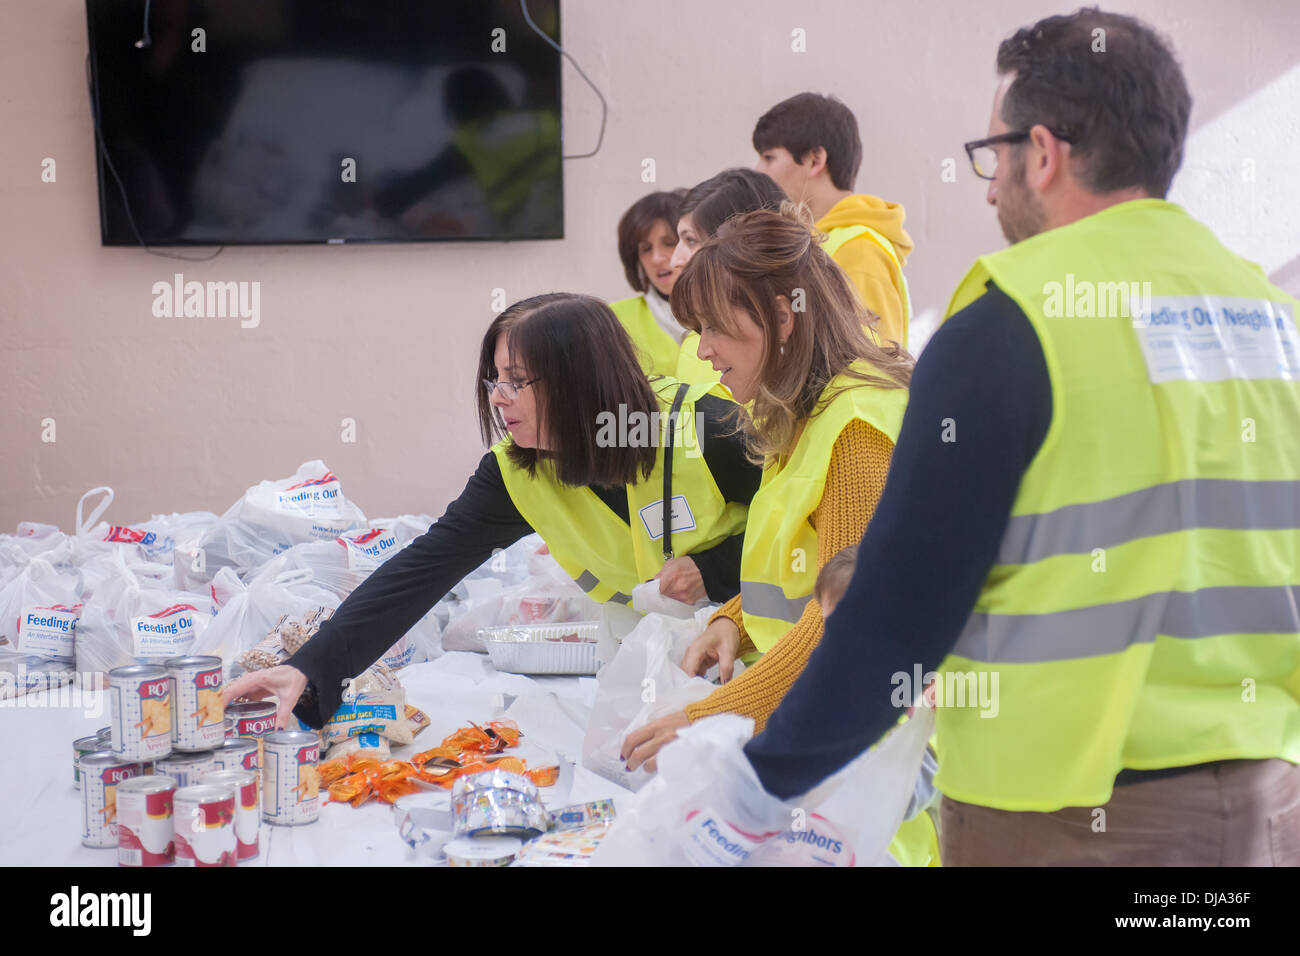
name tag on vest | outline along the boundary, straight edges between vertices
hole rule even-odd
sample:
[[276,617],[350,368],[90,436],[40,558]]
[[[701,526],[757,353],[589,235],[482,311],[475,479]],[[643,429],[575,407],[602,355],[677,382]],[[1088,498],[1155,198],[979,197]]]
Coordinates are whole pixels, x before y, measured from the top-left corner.
[[[674,534],[695,529],[696,525],[695,519],[684,495],[676,495],[671,499],[672,519],[672,526]],[[657,501],[640,509],[638,514],[651,540],[657,540],[663,537],[664,530],[662,501]]]
[[1155,384],[1173,380],[1219,381],[1227,379],[1269,379],[1300,380],[1300,338],[1291,308],[1286,304],[1262,300],[1205,296],[1150,298],[1149,305],[1134,313],[1133,325],[1146,361],[1150,381]]

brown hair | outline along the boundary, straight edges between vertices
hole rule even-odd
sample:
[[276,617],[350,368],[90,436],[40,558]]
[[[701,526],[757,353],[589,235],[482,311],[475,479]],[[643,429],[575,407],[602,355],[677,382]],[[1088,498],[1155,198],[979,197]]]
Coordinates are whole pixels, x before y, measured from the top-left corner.
[[802,163],[808,154],[818,146],[825,148],[827,169],[835,189],[853,189],[862,159],[862,147],[856,119],[847,106],[835,97],[806,92],[790,97],[768,110],[757,122],[752,135],[752,147],[759,153],[778,147],[785,148],[798,163]]
[[489,445],[508,433],[480,380],[496,381],[495,353],[499,337],[505,334],[512,364],[526,370],[534,385],[539,434],[544,433],[554,450],[542,451],[508,442],[507,455],[514,464],[534,476],[541,460],[550,463],[560,484],[575,486],[594,484],[609,486],[634,484],[652,473],[657,453],[653,443],[638,447],[598,447],[599,416],[603,411],[618,415],[620,406],[647,416],[659,408],[627,333],[607,304],[591,296],[552,292],[513,303],[493,320],[482,340],[476,388],[480,433]]
[[648,194],[635,202],[624,213],[618,223],[617,231],[619,256],[629,285],[638,292],[646,293],[653,287],[640,266],[639,245],[647,237],[657,221],[664,221],[675,238],[680,205],[686,194],[684,188],[669,192],[661,191]]
[[778,209],[787,198],[780,187],[766,174],[747,168],[737,167],[727,169],[691,188],[685,195],[679,209],[679,217],[690,215],[696,229],[706,238],[713,236],[723,222],[734,215],[759,209]]
[[[812,231],[808,209],[786,201],[780,211],[759,210],[734,217],[696,251],[677,280],[671,298],[673,313],[684,326],[698,332],[706,321],[725,336],[737,333],[732,310],[742,308],[764,332],[764,354],[750,418],[738,420],[751,458],[758,464],[792,451],[805,421],[820,412],[819,400],[833,378],[842,374],[860,382],[852,387],[905,388],[909,383],[914,359],[893,341],[881,347],[869,340],[863,326],[876,320],[861,304],[845,273],[831,260]],[[779,351],[777,297],[789,298],[797,316],[782,355]],[[870,372],[849,367],[860,359],[873,366]]]
[[[1016,73],[1004,96],[1000,115],[1011,131],[1027,130],[1040,123],[1071,137],[1071,155],[1082,185],[1097,194],[1140,186],[1151,196],[1163,199],[1181,162],[1192,102],[1182,70],[1168,44],[1150,27],[1134,17],[1102,11],[1094,7],[1046,18],[1016,32],[999,46],[996,63],[998,74]],[[1104,41],[1104,53],[1095,46]]]
[[831,557],[818,573],[814,589],[814,595],[819,604],[824,606],[828,597],[838,602],[846,592],[856,566],[858,545],[852,545],[841,550]]

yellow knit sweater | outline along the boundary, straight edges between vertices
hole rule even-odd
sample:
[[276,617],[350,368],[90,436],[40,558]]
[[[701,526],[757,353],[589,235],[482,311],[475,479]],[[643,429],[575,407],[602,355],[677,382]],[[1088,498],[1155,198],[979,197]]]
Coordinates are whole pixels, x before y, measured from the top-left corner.
[[[890,438],[861,420],[853,420],[842,430],[833,447],[822,498],[810,520],[818,536],[818,570],[839,550],[859,544],[883,490],[893,448]],[[800,618],[772,648],[742,674],[713,692],[710,696],[684,708],[691,721],[718,713],[733,713],[754,718],[756,733],[762,731],[769,716],[801,673],[824,631],[821,609],[814,597],[807,602]],[[741,598],[738,594],[714,615],[732,619],[741,631],[740,655],[754,650],[743,623]]]

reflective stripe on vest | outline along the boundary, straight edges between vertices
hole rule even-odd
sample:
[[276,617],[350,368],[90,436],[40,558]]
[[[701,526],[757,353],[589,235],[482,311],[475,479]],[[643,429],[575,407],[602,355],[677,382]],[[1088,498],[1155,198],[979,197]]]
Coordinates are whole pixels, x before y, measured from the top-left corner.
[[893,265],[894,285],[899,294],[903,312],[902,320],[904,340],[900,345],[906,348],[906,341],[912,313],[912,306],[909,290],[901,261],[892,242],[877,230],[862,224],[838,227],[829,231],[823,247],[827,254],[833,257],[840,247],[852,239],[865,235],[883,250]]
[[[788,460],[783,465],[769,464],[764,470],[760,487],[751,502],[742,553],[741,572],[742,610],[746,633],[759,652],[768,651],[800,617],[811,595],[817,574],[818,540],[809,520],[821,501],[833,446],[846,425],[853,420],[863,420],[895,442],[907,401],[907,391],[857,383],[851,376],[839,376],[828,386],[819,402],[820,411],[810,418]],[[870,373],[867,363],[856,363],[855,368]]]
[[[554,466],[542,459],[533,478],[508,459],[509,437],[493,446],[509,495],[522,516],[546,542],[554,559],[594,601],[630,604],[633,587],[653,577],[663,565],[662,542],[663,440],[670,406],[679,383],[663,377],[651,382],[659,408],[658,432],[648,426],[644,434],[660,449],[651,476],[627,487],[629,522],[625,522],[588,488],[563,486],[554,478]],[[673,484],[674,512],[689,516],[690,525],[673,520],[672,545],[679,555],[705,550],[744,530],[747,507],[724,499],[708,469],[696,423],[695,402],[706,393],[727,397],[722,387],[703,384],[690,386],[684,398],[675,439]],[[635,423],[623,422],[625,435],[618,432],[616,415],[609,413],[614,422],[602,423],[597,439],[604,435],[612,446],[635,436]]]
[[936,786],[953,799],[1018,812],[1105,804],[1119,770],[1177,767],[1220,760],[1281,758],[1300,763],[1300,440],[1300,334],[1295,327],[1298,304],[1178,207],[1158,199],[1122,203],[979,260],[952,297],[950,315],[981,296],[989,279],[1018,304],[1037,333],[1052,384],[1052,418],[1046,438],[1021,481],[1000,550],[954,651],[940,667],[940,680],[966,679],[993,691],[990,707],[939,707],[937,715],[942,754]]

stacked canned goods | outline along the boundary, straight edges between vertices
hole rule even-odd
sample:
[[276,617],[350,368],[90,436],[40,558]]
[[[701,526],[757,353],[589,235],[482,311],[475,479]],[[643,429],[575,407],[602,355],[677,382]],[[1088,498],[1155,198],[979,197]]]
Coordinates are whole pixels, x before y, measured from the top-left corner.
[[206,773],[200,780],[201,785],[232,786],[235,792],[234,817],[234,830],[236,841],[236,856],[238,863],[257,857],[259,853],[259,835],[261,812],[259,774],[249,770],[228,770]]
[[162,866],[174,861],[173,799],[176,791],[176,782],[168,776],[156,774],[130,778],[120,783],[117,789],[118,865],[136,867]]
[[262,771],[263,784],[262,801],[262,818],[269,823],[280,825],[300,825],[315,822],[320,812],[318,763],[320,751],[320,734],[304,731],[279,731],[268,734],[263,740],[264,748]]

